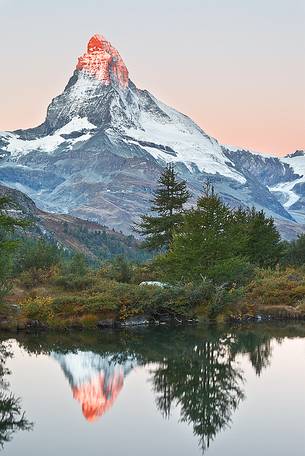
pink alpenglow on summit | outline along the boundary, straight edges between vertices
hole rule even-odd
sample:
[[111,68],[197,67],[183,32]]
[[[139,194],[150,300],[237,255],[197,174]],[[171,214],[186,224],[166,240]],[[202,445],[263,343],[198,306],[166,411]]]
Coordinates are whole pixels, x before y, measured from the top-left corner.
[[117,50],[102,36],[95,34],[89,41],[87,48],[87,53],[78,59],[78,63],[76,67],[79,70],[83,70],[106,85],[110,84],[114,81],[118,82],[121,87],[128,87],[129,76],[127,68]]

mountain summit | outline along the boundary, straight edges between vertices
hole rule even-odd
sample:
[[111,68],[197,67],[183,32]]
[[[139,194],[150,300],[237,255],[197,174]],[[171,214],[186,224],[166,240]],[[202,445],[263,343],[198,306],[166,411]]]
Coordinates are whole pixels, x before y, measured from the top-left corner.
[[126,232],[137,217],[148,209],[153,191],[162,168],[169,162],[175,163],[178,172],[187,182],[195,198],[201,191],[203,181],[209,178],[223,199],[232,206],[255,206],[282,221],[293,221],[293,216],[283,202],[278,189],[285,188],[284,183],[289,182],[289,193],[293,187],[294,180],[302,178],[287,161],[252,154],[246,151],[233,151],[221,146],[216,139],[212,138],[188,117],[163,103],[146,90],[139,89],[129,78],[128,71],[118,51],[103,36],[95,35],[88,42],[86,53],[79,58],[76,68],[63,92],[52,100],[48,108],[45,121],[39,126],[31,129],[0,133],[0,182],[25,192],[43,209],[56,212],[62,212],[99,222]]
[[84,72],[102,82],[103,84],[108,85],[113,82],[118,84],[122,87],[127,87],[129,79],[128,71],[119,53],[103,36],[96,34],[89,40],[86,53],[81,57],[79,57],[76,69]]

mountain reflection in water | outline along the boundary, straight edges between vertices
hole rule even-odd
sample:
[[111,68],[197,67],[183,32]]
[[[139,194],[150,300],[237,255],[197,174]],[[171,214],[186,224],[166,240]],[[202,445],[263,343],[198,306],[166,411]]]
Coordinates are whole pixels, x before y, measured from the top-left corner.
[[81,404],[84,417],[91,422],[100,417],[114,405],[123,387],[125,377],[136,367],[146,367],[157,408],[165,419],[170,419],[174,410],[179,413],[181,422],[187,423],[191,427],[203,454],[220,432],[231,425],[234,413],[245,398],[246,375],[242,368],[241,359],[247,358],[254,369],[255,375],[260,376],[264,369],[268,369],[272,359],[272,341],[279,343],[287,337],[305,336],[305,328],[295,326],[290,331],[289,326],[270,326],[262,324],[258,327],[236,327],[224,330],[195,327],[185,328],[169,328],[137,329],[128,331],[108,332],[90,334],[46,335],[42,341],[39,336],[25,335],[18,339],[19,345],[26,349],[28,353],[41,353],[49,355],[58,362],[70,384],[73,396]]
[[74,398],[81,403],[84,417],[91,422],[102,416],[107,410],[111,408],[122,388],[124,383],[124,378],[130,371],[134,367],[135,363],[128,359],[124,363],[120,364],[114,361],[111,356],[104,356],[88,351],[78,351],[75,353],[70,353],[64,354],[52,352],[51,355],[60,365],[71,386]]

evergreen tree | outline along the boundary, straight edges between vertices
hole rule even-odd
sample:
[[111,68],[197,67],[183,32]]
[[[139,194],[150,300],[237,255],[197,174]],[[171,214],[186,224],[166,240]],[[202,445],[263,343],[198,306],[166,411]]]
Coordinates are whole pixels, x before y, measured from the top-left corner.
[[280,235],[275,226],[274,221],[272,218],[267,217],[263,211],[256,211],[254,207],[252,210],[248,211],[247,218],[247,240],[243,254],[248,258],[251,263],[261,267],[274,267],[279,261],[283,252],[283,245],[281,241]]
[[141,222],[135,225],[135,231],[146,238],[143,246],[152,250],[157,249],[168,248],[175,229],[181,224],[183,215],[183,209],[190,196],[185,180],[179,181],[174,167],[171,163],[165,169],[161,175],[158,182],[158,187],[154,195],[152,203],[151,211],[158,215],[145,215],[141,217]]
[[53,266],[60,263],[62,251],[57,247],[57,245],[42,239],[37,240],[35,239],[23,239],[22,243],[19,245],[15,254],[15,272],[20,273],[24,271],[36,270],[48,270]]
[[230,283],[243,284],[252,276],[254,266],[265,267],[274,267],[278,262],[282,254],[283,245],[272,218],[268,218],[263,211],[258,212],[254,209],[242,209],[234,210],[225,205],[215,193],[212,185],[208,183],[204,187],[204,192],[197,202],[197,207],[186,212],[181,227],[174,235],[168,253],[158,257],[156,261],[165,279],[172,282],[187,281],[195,282],[207,277],[218,283]]
[[10,289],[10,278],[12,266],[12,253],[17,244],[16,241],[12,240],[11,235],[17,227],[22,228],[28,226],[29,222],[14,217],[9,214],[8,210],[14,206],[13,202],[8,198],[3,195],[0,199],[0,302]]
[[[198,199],[196,208],[189,210],[184,216],[184,220],[182,226],[174,236],[168,253],[159,257],[157,261],[168,281],[197,281],[205,277],[209,277],[213,268],[221,262],[236,256],[235,247],[238,243],[237,239],[233,239],[233,235],[238,236],[234,232],[234,219],[232,210],[221,202],[220,198],[215,194],[213,186],[208,183],[204,185],[204,191],[203,196]],[[230,268],[234,267],[231,261]]]
[[9,238],[9,234],[13,232],[16,228],[21,227],[25,227],[29,225],[29,222],[24,220],[18,219],[8,214],[8,210],[15,206],[13,202],[9,198],[4,196],[5,197],[0,197],[0,254],[10,250],[17,244]]
[[294,240],[290,242],[288,242],[284,245],[285,249],[285,252],[283,260],[284,264],[292,265],[297,266],[301,266],[305,264],[305,234],[301,234]]
[[120,256],[115,257],[112,264],[113,264],[114,276],[115,280],[119,282],[128,283],[131,281],[132,275],[132,270],[131,266],[122,255],[118,255]]
[[88,264],[85,255],[81,253],[75,253],[72,258],[68,268],[71,274],[75,275],[80,277],[85,275],[88,271]]

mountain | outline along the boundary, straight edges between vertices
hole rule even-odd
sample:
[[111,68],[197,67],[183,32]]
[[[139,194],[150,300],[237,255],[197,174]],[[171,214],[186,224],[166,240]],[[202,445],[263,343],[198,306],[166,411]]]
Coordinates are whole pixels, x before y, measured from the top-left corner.
[[102,416],[112,407],[124,385],[124,379],[136,365],[136,361],[132,359],[126,359],[121,363],[115,360],[115,356],[104,356],[91,352],[78,351],[74,353],[71,352],[66,354],[54,352],[50,354],[60,365],[72,389],[73,398],[81,403],[83,416],[89,421],[92,422]]
[[102,259],[109,259],[116,255],[123,255],[131,260],[142,260],[147,259],[148,255],[140,246],[139,242],[132,236],[128,236],[110,229],[97,223],[84,220],[65,214],[59,214],[46,212],[39,209],[31,199],[20,191],[0,185],[0,196],[6,196],[14,203],[14,207],[9,210],[11,214],[18,218],[26,219],[32,221],[33,225],[25,231],[20,233],[35,239],[42,238],[57,244],[70,251],[81,253],[83,254],[94,263],[98,263]]
[[232,149],[223,146],[223,151],[234,164],[236,168],[244,175],[248,173],[253,176],[269,189],[269,190],[297,222],[305,223],[305,150],[299,150],[282,158],[263,155],[250,151],[239,149]]
[[41,209],[56,212],[62,212],[101,223],[128,233],[131,225],[142,213],[147,211],[159,175],[166,163],[174,162],[181,177],[186,179],[194,198],[200,193],[204,181],[209,178],[224,201],[234,207],[253,205],[279,220],[294,223],[294,214],[288,210],[276,185],[292,182],[301,178],[298,171],[293,169],[290,163],[275,158],[253,157],[245,151],[234,151],[221,145],[206,133],[189,118],[158,100],[146,90],[139,89],[131,80],[127,69],[118,51],[102,36],[94,35],[89,41],[86,52],[79,59],[73,74],[62,94],[53,99],[47,110],[46,120],[39,126],[31,129],[0,133],[0,181],[6,185],[21,190],[31,197]]

